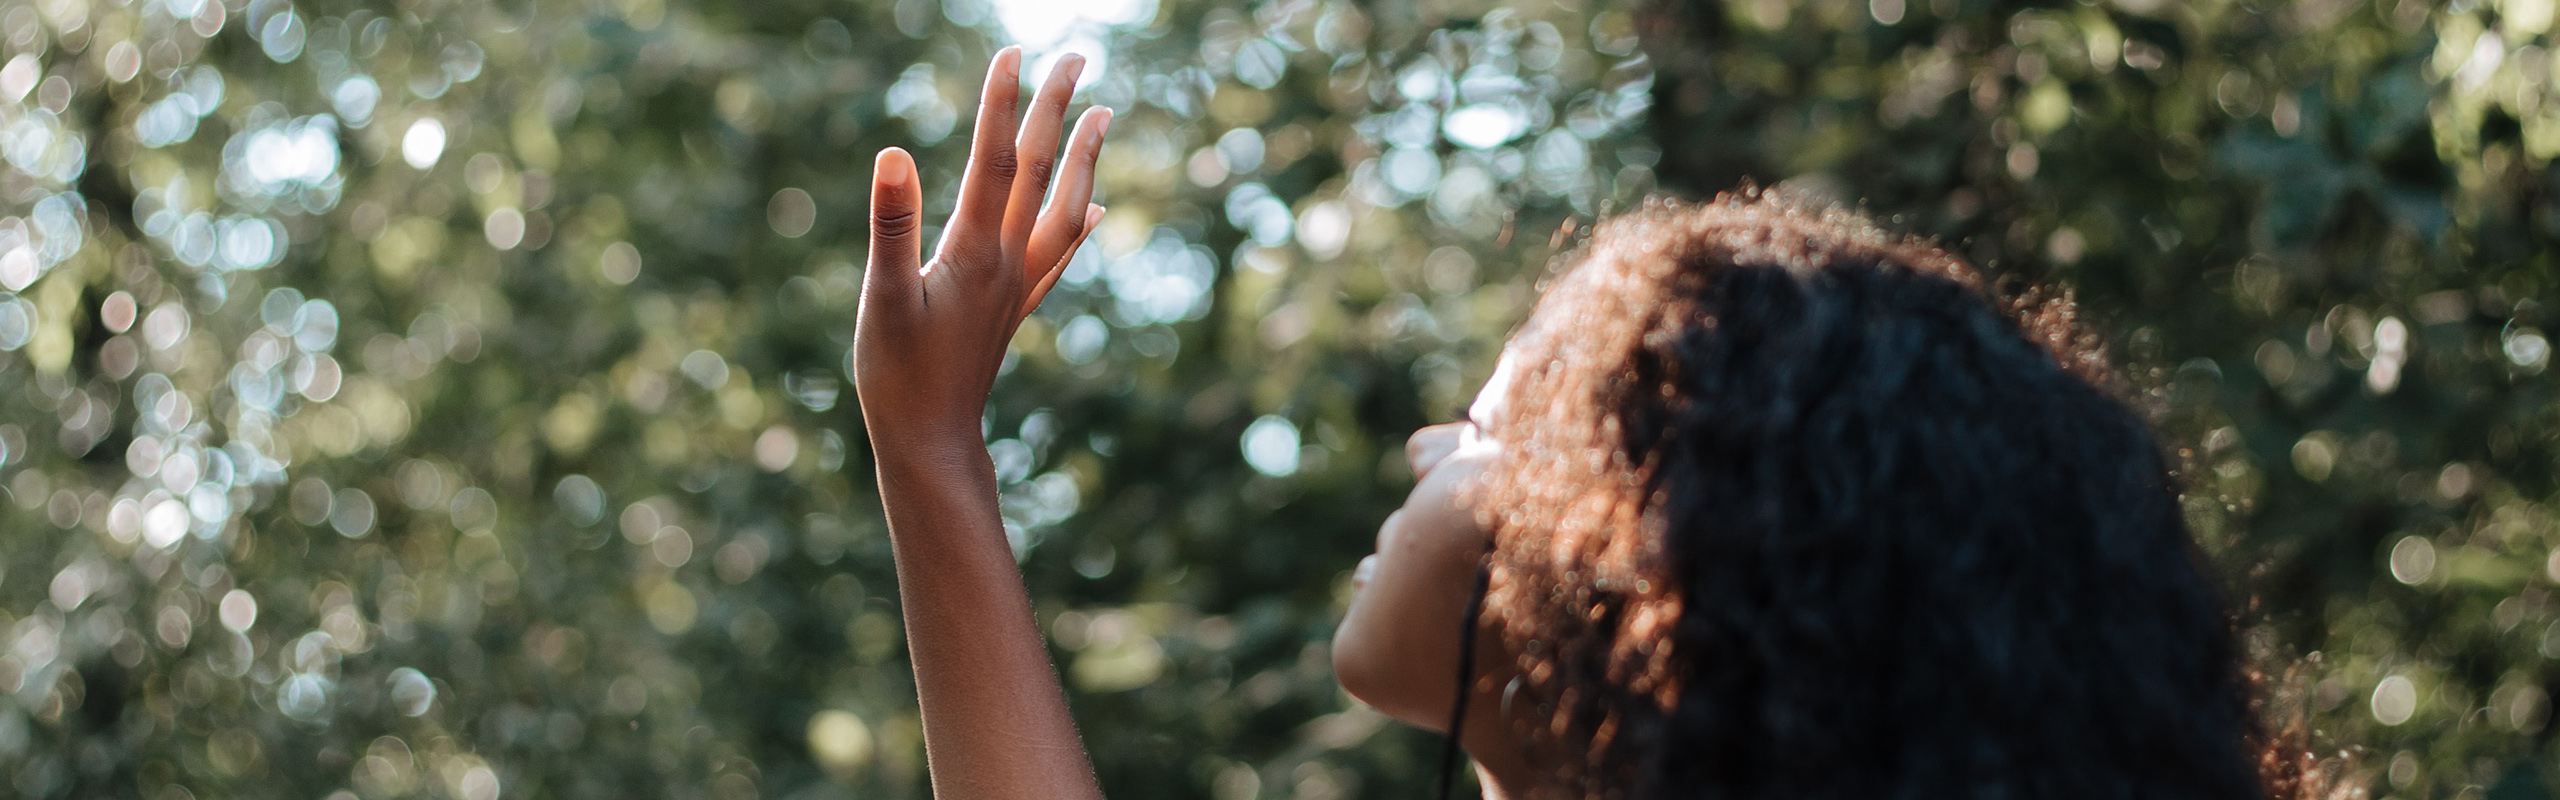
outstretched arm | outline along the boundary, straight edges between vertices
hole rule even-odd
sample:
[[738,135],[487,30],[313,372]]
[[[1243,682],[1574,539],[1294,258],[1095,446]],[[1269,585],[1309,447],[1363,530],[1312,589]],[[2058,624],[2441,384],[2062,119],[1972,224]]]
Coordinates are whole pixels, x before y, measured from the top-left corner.
[[[1055,156],[1081,59],[1070,55],[1046,81],[1026,115],[1017,115],[1022,53],[1007,47],[990,66],[958,205],[929,263],[921,260],[922,191],[912,157],[895,147],[878,154],[874,174],[870,251],[857,323],[854,376],[890,531],[934,794],[940,800],[988,798],[1100,798],[1089,761],[1071,720],[1002,528],[995,476],[980,434],[980,417],[1008,341],[1021,320],[1037,305],[1102,212],[1090,203],[1095,161],[1110,113],[1097,107],[1083,115],[1068,138],[1063,162]],[[1054,172],[1057,191],[1042,208]]]

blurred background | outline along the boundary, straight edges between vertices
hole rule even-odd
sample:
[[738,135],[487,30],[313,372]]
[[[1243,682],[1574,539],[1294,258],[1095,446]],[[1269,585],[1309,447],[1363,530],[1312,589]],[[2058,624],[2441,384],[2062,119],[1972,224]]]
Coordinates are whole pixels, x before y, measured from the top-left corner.
[[2250,651],[2289,678],[2271,713],[2306,720],[2323,752],[2352,747],[2376,797],[2547,798],[2560,781],[2550,723],[2560,651],[2551,316],[2560,221],[2560,99],[2552,0],[1747,0],[1608,4],[1589,0],[863,0],[301,3],[272,0],[0,0],[0,692],[0,795],[31,798],[923,798],[920,740],[884,534],[844,361],[860,276],[869,154],[891,144],[919,151],[937,219],[951,203],[979,76],[996,47],[1024,44],[1036,69],[1070,50],[1093,59],[1080,98],[1118,111],[1099,190],[1114,212],[1018,339],[985,421],[1011,536],[1106,787],[1114,796],[1322,800],[1420,795],[1440,744],[1349,702],[1331,682],[1326,647],[1351,566],[1410,483],[1398,446],[1412,427],[1454,417],[1572,233],[1655,192],[1701,197],[1746,181],[1859,203],[1894,228],[1939,236],[2011,283],[2069,285],[2113,345],[2179,460],[2195,530],[2246,605]]

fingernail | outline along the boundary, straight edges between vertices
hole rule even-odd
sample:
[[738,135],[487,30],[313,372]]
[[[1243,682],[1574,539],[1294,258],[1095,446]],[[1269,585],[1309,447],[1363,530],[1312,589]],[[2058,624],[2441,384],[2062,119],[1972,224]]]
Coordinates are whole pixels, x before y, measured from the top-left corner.
[[1098,119],[1094,136],[1097,142],[1105,137],[1113,119],[1113,114],[1107,107],[1102,109],[1101,115]]
[[883,186],[901,187],[913,182],[913,160],[901,149],[895,147],[882,150],[875,160],[875,180]]
[[1018,78],[1021,72],[1021,61],[1022,49],[1017,45],[1007,47],[999,53],[997,60],[1008,74]]
[[1061,59],[1060,70],[1071,76],[1079,76],[1086,63],[1086,58],[1079,54],[1071,53]]

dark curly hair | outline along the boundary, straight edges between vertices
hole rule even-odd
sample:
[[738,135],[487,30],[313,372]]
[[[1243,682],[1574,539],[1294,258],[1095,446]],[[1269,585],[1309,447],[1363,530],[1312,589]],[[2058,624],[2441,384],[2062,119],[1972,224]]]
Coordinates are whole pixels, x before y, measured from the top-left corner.
[[1858,215],[1742,191],[1700,205],[1660,201],[1605,223],[1573,254],[1510,349],[1516,372],[1506,412],[1485,422],[1507,451],[1477,491],[1494,537],[1482,623],[1520,663],[1507,718],[1576,795],[1615,798],[2258,798],[2325,793],[2316,764],[2264,732],[2218,583],[2187,531],[2170,470],[2150,428],[2111,385],[2111,370],[2065,298],[2003,299],[1959,258],[1921,239],[1887,233]]

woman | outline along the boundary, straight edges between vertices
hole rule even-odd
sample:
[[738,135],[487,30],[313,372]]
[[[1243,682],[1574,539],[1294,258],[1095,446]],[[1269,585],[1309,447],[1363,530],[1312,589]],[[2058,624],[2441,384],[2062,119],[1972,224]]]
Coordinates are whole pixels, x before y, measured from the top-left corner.
[[[1408,444],[1419,483],[1383,526],[1333,650],[1338,677],[1353,695],[1403,722],[1448,731],[1475,759],[1489,797],[2260,797],[2320,792],[2299,750],[2261,736],[2223,606],[2182,523],[2172,480],[2147,427],[2104,389],[2106,371],[2064,303],[1996,304],[1960,259],[1848,215],[1744,194],[1703,205],[1657,204],[1601,226],[1541,301],[1466,421],[1423,429]],[[1053,162],[1079,60],[1065,59],[1018,121],[1019,51],[1005,50],[991,67],[958,206],[931,263],[919,263],[921,193],[910,157],[893,148],[877,160],[871,256],[857,334],[856,378],[892,536],[937,798],[1099,796],[1004,538],[978,419],[1007,342],[1102,213],[1087,203],[1107,111],[1087,111]]]

